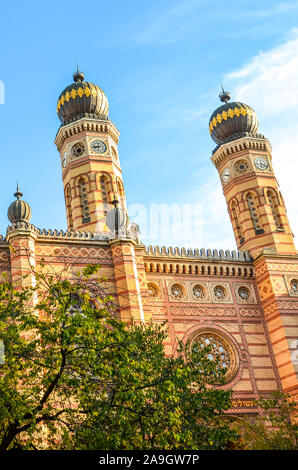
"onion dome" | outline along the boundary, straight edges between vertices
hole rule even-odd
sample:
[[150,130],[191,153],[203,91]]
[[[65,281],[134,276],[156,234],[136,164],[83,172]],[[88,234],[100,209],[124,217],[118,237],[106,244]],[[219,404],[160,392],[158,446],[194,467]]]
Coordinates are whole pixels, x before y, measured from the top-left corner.
[[115,231],[117,232],[122,229],[127,228],[129,222],[129,218],[126,212],[122,209],[117,207],[118,206],[118,202],[115,197],[113,202],[112,200],[112,203],[115,207],[109,211],[106,215],[106,223],[111,232]]
[[60,120],[63,124],[73,121],[85,116],[93,118],[106,120],[108,116],[109,107],[107,98],[103,91],[96,85],[90,82],[84,81],[84,74],[78,70],[73,75],[74,82],[63,90],[58,99],[57,106],[57,113]]
[[31,209],[28,203],[20,199],[23,195],[19,190],[19,186],[17,184],[17,190],[15,194],[14,192],[14,195],[17,199],[9,206],[7,215],[11,223],[19,222],[20,221],[25,222],[29,222],[29,221],[31,217]]
[[257,134],[259,123],[258,118],[254,110],[249,106],[240,102],[230,102],[230,93],[225,91],[223,89],[219,96],[221,101],[225,103],[225,104],[216,109],[211,116],[209,122],[209,131],[212,138],[218,145],[241,137],[247,135],[257,136]]

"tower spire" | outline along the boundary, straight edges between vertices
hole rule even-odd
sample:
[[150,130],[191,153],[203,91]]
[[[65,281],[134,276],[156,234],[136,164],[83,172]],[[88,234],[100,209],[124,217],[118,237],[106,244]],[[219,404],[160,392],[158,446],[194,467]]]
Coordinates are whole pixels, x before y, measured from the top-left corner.
[[73,74],[73,78],[75,82],[80,82],[84,81],[84,73],[83,73],[79,71],[79,67],[77,63],[77,69],[75,73]]
[[14,195],[18,200],[24,195],[22,194],[24,193],[20,192],[19,187],[18,180],[17,183],[17,190],[14,194]]
[[231,100],[229,99],[231,99],[230,92],[224,90],[221,80],[220,82],[222,91],[219,95],[220,100],[225,103],[229,103],[227,102]]

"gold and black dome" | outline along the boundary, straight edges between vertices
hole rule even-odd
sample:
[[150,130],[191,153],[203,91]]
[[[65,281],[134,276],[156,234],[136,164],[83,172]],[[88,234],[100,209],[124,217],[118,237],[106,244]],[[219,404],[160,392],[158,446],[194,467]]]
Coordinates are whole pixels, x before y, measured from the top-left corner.
[[57,106],[57,113],[60,120],[63,124],[76,120],[82,117],[89,117],[106,120],[108,116],[109,107],[107,98],[104,92],[96,85],[90,82],[84,81],[84,74],[78,70],[73,75],[74,82],[63,90],[58,99]]
[[240,102],[230,102],[230,93],[223,90],[222,91],[219,96],[221,101],[225,103],[225,104],[216,109],[211,116],[209,122],[209,131],[212,138],[219,145],[228,141],[236,139],[246,135],[256,136],[258,131],[259,122],[256,112],[249,106]]
[[31,217],[31,209],[28,203],[20,199],[23,195],[20,191],[18,185],[17,186],[17,190],[15,194],[14,195],[17,199],[9,206],[7,215],[11,223],[20,222],[29,222]]

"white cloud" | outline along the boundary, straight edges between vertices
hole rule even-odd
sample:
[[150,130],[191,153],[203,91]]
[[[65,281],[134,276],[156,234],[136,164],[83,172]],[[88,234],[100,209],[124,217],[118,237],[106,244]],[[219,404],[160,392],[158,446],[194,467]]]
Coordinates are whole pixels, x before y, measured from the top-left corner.
[[280,120],[286,117],[279,114],[293,110],[294,114],[298,114],[295,108],[298,103],[297,83],[298,77],[298,28],[292,31],[292,38],[283,44],[267,52],[261,52],[257,55],[247,64],[240,69],[229,74],[225,78],[225,83],[230,83],[233,90],[233,96],[240,100],[245,100],[257,108],[259,116],[265,117],[275,115],[279,115]]

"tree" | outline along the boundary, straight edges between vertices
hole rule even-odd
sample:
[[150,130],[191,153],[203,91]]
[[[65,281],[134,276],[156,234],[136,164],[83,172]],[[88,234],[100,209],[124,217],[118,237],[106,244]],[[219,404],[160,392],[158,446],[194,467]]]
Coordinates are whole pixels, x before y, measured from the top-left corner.
[[234,426],[239,433],[241,437],[234,442],[233,448],[253,450],[298,450],[298,429],[297,414],[298,410],[297,397],[288,395],[278,391],[272,393],[269,397],[262,397],[257,403],[260,409],[260,415],[255,417],[245,417],[234,422]]
[[208,347],[201,350],[178,342],[176,356],[166,357],[163,345],[167,337],[166,324],[126,324],[116,319],[116,309],[112,299],[102,287],[102,280],[98,274],[99,266],[88,266],[72,280],[65,279],[63,275],[52,276],[35,272],[36,286],[18,290],[7,281],[0,286],[0,338],[5,344],[5,362],[0,371],[0,450],[16,448],[33,449],[221,449],[236,435],[223,415],[230,406],[230,392],[216,386],[224,381],[224,375],[218,364],[208,360]]

